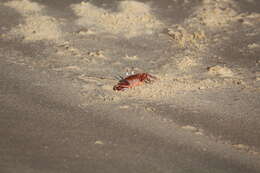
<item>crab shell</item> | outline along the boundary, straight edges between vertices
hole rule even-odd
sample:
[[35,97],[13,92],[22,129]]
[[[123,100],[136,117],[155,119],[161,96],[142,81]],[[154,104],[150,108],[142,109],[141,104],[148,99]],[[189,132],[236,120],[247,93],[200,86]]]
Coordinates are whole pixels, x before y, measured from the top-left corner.
[[144,83],[149,83],[153,81],[154,79],[158,79],[156,77],[151,75],[147,73],[141,73],[137,74],[131,75],[119,81],[118,84],[113,87],[113,90],[119,91],[123,90],[127,88],[132,88],[136,86],[141,85]]

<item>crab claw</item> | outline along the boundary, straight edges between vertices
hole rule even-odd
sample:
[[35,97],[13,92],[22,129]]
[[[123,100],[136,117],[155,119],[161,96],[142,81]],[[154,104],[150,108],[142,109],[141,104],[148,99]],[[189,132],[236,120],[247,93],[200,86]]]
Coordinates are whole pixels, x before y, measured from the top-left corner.
[[121,80],[120,80],[118,84],[113,87],[113,90],[120,91],[125,89],[129,87],[130,83],[129,85],[129,82],[123,79]]
[[121,85],[115,85],[113,88],[114,91],[121,91],[125,90],[126,87],[125,87]]

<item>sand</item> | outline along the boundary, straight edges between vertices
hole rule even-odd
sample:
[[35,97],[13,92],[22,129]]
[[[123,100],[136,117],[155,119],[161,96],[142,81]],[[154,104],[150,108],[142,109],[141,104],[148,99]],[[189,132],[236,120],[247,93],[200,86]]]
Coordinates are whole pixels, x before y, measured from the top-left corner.
[[226,67],[222,67],[218,65],[216,66],[208,67],[208,71],[210,74],[223,76],[224,77],[230,77],[234,76],[234,75],[231,69],[230,69]]
[[134,1],[123,1],[119,3],[116,12],[103,9],[104,8],[99,8],[95,6],[88,2],[82,2],[78,4],[70,5],[76,15],[80,17],[76,22],[78,25],[91,28],[91,27],[95,27],[96,32],[107,32],[115,34],[122,34],[127,37],[132,37],[137,36],[143,34],[151,34],[158,29],[160,29],[162,24],[153,14],[149,6],[143,3]]
[[57,19],[54,18],[49,16],[44,15],[44,6],[37,3],[32,2],[28,0],[23,0],[19,1],[9,1],[3,4],[4,6],[12,8],[16,10],[24,17],[24,22],[20,24],[16,27],[11,29],[11,31],[7,34],[9,38],[12,38],[13,36],[22,38],[25,41],[29,41],[50,40],[57,40],[61,37],[61,33],[59,28]]
[[[259,66],[260,34],[259,25],[260,13],[254,12],[244,12],[238,1],[232,0],[210,0],[196,1],[194,5],[190,6],[191,1],[180,1],[169,2],[169,11],[173,9],[174,5],[178,5],[184,12],[189,11],[190,15],[180,16],[181,20],[177,23],[169,22],[172,16],[178,16],[174,10],[170,16],[163,11],[159,14],[161,4],[157,1],[153,3],[134,1],[116,1],[115,8],[104,8],[104,4],[97,5],[90,1],[72,2],[56,15],[56,11],[43,3],[26,0],[15,0],[0,3],[1,7],[10,8],[19,14],[22,19],[9,30],[1,34],[0,40],[2,46],[0,50],[1,58],[7,58],[8,62],[31,68],[57,73],[61,79],[66,79],[79,89],[79,93],[83,101],[79,104],[82,109],[98,106],[111,108],[126,111],[135,106],[136,110],[144,109],[150,115],[157,114],[163,120],[165,115],[181,124],[181,129],[203,136],[209,134],[217,138],[222,135],[221,142],[231,141],[228,146],[251,153],[257,153],[259,140],[255,140],[258,132],[248,134],[246,129],[251,129],[255,126],[246,125],[237,130],[233,125],[231,121],[239,123],[251,116],[257,117],[259,105]],[[125,77],[133,68],[136,73],[146,72],[156,76],[160,79],[151,84],[147,84],[121,92],[113,92],[113,87],[119,80],[114,77],[119,75]],[[171,106],[175,106],[192,112],[190,117],[177,116]],[[71,14],[71,18],[61,20],[57,15],[65,14]],[[101,140],[96,140],[95,144],[102,146],[106,143]],[[195,113],[197,110],[204,112],[198,115]],[[160,110],[168,112],[160,115]],[[250,140],[246,140],[248,135],[252,135]],[[258,121],[248,120],[252,124]],[[229,133],[236,137],[230,137]],[[246,94],[247,99],[243,100]]]
[[[84,73],[78,75],[80,80],[85,73],[97,73],[94,77],[98,77],[95,82],[93,79],[87,78],[83,81],[91,80],[90,85],[86,84],[83,88],[90,88],[87,92],[83,89],[82,93],[96,96],[93,85],[98,85],[96,89],[103,94],[99,98],[105,97],[121,99],[126,96],[122,96],[116,94],[106,86],[115,84],[117,80],[111,80],[112,76],[103,77],[97,72],[101,67],[105,72],[112,67],[107,66],[112,63],[114,67],[121,66],[125,69],[132,67],[136,68],[138,72],[143,71],[138,64],[146,62],[145,57],[139,53],[128,55],[123,47],[120,53],[115,45],[118,40],[117,35],[124,36],[122,39],[137,39],[139,35],[151,35],[151,37],[156,37],[156,32],[160,32],[167,37],[162,37],[161,41],[168,41],[167,47],[161,47],[159,51],[155,52],[150,43],[146,43],[147,47],[144,52],[149,56],[158,58],[151,59],[151,62],[163,62],[159,68],[155,69],[147,69],[156,72],[160,82],[156,82],[153,86],[149,86],[138,88],[138,97],[142,98],[162,98],[162,95],[167,95],[167,98],[174,97],[176,92],[184,90],[198,90],[208,88],[224,88],[233,84],[236,86],[237,81],[244,81],[242,77],[234,74],[233,70],[221,65],[204,65],[203,60],[209,55],[212,48],[209,46],[211,42],[210,35],[211,30],[215,32],[222,28],[231,27],[238,18],[257,20],[258,15],[256,13],[252,14],[239,13],[237,3],[231,0],[221,0],[217,3],[214,1],[204,0],[201,5],[194,8],[194,12],[180,24],[176,24],[170,25],[159,20],[152,9],[151,4],[134,1],[123,1],[118,3],[115,10],[98,7],[89,2],[83,2],[70,5],[69,7],[77,17],[75,21],[76,32],[70,33],[65,31],[61,32],[61,24],[58,19],[47,15],[47,7],[41,4],[27,0],[20,1],[9,1],[1,5],[12,8],[22,15],[24,20],[21,24],[12,28],[8,34],[8,39],[18,37],[28,42],[46,40],[59,42],[54,44],[55,53],[50,54],[50,58],[46,57],[46,62],[42,61],[43,66],[48,62],[48,59],[55,63],[55,70],[62,71],[62,65],[66,72]],[[259,49],[259,43],[250,43],[247,48],[252,51]],[[203,79],[199,79],[197,75],[192,75],[193,71],[199,69],[203,71]],[[87,39],[91,46],[82,46],[81,41],[76,38]],[[164,53],[166,49],[172,49],[179,52],[174,54]],[[102,46],[102,38],[108,44],[112,43],[111,46]],[[134,96],[136,91],[128,91]],[[106,38],[98,37],[105,33]],[[127,71],[117,72],[122,75]],[[107,79],[110,84],[105,84]],[[58,63],[66,63],[65,66]],[[180,76],[181,72],[186,73]],[[166,33],[162,30],[166,28]],[[71,33],[71,38],[67,36]],[[121,54],[118,58],[116,54]]]
[[227,26],[231,23],[235,21],[238,14],[236,11],[236,2],[233,0],[221,0],[217,2],[216,1],[208,0],[203,0],[203,5],[195,12],[196,18],[200,20],[201,23],[213,29],[219,28]]

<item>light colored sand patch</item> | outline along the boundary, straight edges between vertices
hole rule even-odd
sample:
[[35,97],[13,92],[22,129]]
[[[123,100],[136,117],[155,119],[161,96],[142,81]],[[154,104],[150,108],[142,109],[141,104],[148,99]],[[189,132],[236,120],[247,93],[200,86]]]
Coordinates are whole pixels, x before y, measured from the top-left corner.
[[44,15],[42,13],[45,8],[44,6],[28,0],[23,0],[19,1],[10,1],[6,3],[3,4],[18,11],[24,18],[24,23],[20,24],[16,27],[11,29],[11,30],[8,34],[9,38],[11,38],[14,36],[22,37],[25,41],[49,40],[56,40],[60,38],[61,38],[61,32],[58,25],[58,21],[55,18]]
[[104,142],[103,142],[99,140],[94,142],[96,143],[94,144],[99,145],[104,145]]
[[155,112],[156,110],[156,108],[150,106],[146,106],[144,107],[145,111],[150,112]]
[[41,12],[44,8],[44,6],[42,5],[37,4],[39,3],[32,2],[28,0],[16,0],[12,1],[9,1],[3,4],[8,7],[13,8],[19,12],[20,14],[25,15],[30,15],[32,13],[37,13]]
[[189,69],[194,66],[198,65],[197,61],[195,61],[197,60],[191,57],[185,56],[187,57],[185,57],[179,61],[177,63],[178,70],[179,69],[184,71]]
[[250,49],[260,49],[260,44],[256,43],[251,43],[253,44],[249,44],[248,47]]
[[247,145],[241,144],[233,144],[232,146],[236,149],[238,150],[247,152],[254,155],[259,155],[260,153],[254,150],[255,149]]
[[25,41],[29,41],[46,40],[55,40],[61,37],[61,34],[58,27],[56,19],[51,17],[46,16],[34,15],[32,16],[27,16],[25,19],[25,24],[22,24],[18,25],[18,27],[12,29],[9,33],[10,35],[14,36],[18,36],[23,37]]
[[221,67],[223,66],[215,65],[217,66],[208,67],[208,73],[211,74],[215,75],[219,75],[223,77],[233,77],[234,75],[234,74],[231,69],[230,69],[226,67]]
[[115,34],[123,33],[127,37],[132,37],[143,34],[151,34],[154,30],[159,29],[162,24],[152,15],[151,10],[149,6],[143,3],[134,1],[123,1],[119,3],[118,8],[118,12],[112,12],[95,6],[88,2],[82,2],[78,4],[70,5],[76,15],[80,17],[77,21],[77,25],[88,27],[94,27],[100,32],[107,32]]
[[130,56],[126,55],[127,56],[123,57],[124,59],[129,60],[133,60],[134,61],[139,59],[139,57],[135,55],[134,56]]
[[203,130],[201,129],[199,129],[195,127],[190,125],[185,125],[187,126],[182,126],[181,128],[188,131],[192,132],[197,135],[202,135],[200,136],[204,135]]
[[179,46],[183,48],[189,46],[191,46],[200,47],[200,46],[199,42],[205,39],[206,39],[205,33],[204,32],[200,30],[192,33],[188,32],[185,28],[180,25],[176,25],[168,29],[168,31],[167,33],[171,38],[177,42]]
[[241,150],[249,150],[250,147],[246,145],[242,144],[234,144],[233,147],[234,147]]
[[182,126],[182,130],[183,129],[194,132],[198,130],[196,127],[188,125],[184,126]]
[[122,105],[118,107],[121,109],[129,109],[131,107],[128,105]]
[[260,71],[257,71],[255,74],[256,78],[255,79],[258,83],[260,80]]
[[234,87],[236,86],[243,85],[243,82],[239,79],[233,79],[225,78],[227,79],[219,78],[211,79],[197,80],[192,78],[192,76],[186,76],[188,77],[182,76],[184,77],[159,77],[159,80],[154,82],[153,84],[146,84],[121,92],[117,92],[120,97],[125,98],[140,98],[145,99],[143,98],[152,99],[167,99],[172,98],[179,92],[184,92],[200,90],[201,88],[206,89]]
[[233,0],[220,0],[216,1],[210,0],[203,0],[203,1],[202,5],[197,7],[197,9],[194,14],[195,17],[186,22],[192,24],[193,22],[202,24],[212,29],[218,29],[227,26],[231,23],[235,21],[237,21],[238,14],[234,8],[235,6],[236,8],[236,2]]
[[88,55],[91,56],[102,58],[108,58],[103,54],[105,53],[101,50],[95,50],[97,51],[92,51],[88,52]]
[[248,27],[253,27],[255,31],[256,32],[250,31],[252,32],[247,33],[247,36],[254,36],[258,35],[260,30],[259,31],[259,26],[258,28],[254,27],[259,24],[260,20],[260,13],[252,12],[254,13],[241,13],[238,17],[238,21],[244,25],[246,25]]
[[79,35],[81,36],[85,36],[94,35],[97,33],[90,29],[81,29],[76,32],[74,33]]

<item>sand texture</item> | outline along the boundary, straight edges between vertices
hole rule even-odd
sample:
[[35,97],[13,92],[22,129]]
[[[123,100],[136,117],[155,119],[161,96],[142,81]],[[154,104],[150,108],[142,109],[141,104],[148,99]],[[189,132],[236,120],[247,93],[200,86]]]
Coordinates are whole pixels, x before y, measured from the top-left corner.
[[[56,1],[44,0],[6,0],[0,3],[0,68],[1,72],[0,87],[0,102],[5,103],[6,114],[19,111],[23,115],[34,116],[27,119],[34,122],[26,127],[16,123],[16,119],[0,118],[0,132],[9,129],[14,136],[26,136],[18,129],[28,127],[22,132],[30,134],[32,139],[38,140],[36,133],[46,128],[48,135],[44,135],[41,141],[43,146],[28,146],[28,157],[42,150],[46,151],[48,158],[52,153],[58,164],[65,157],[72,162],[70,168],[59,172],[86,172],[75,169],[71,169],[83,164],[79,160],[99,162],[110,165],[114,165],[101,159],[127,161],[118,165],[119,172],[125,169],[129,172],[140,172],[142,167],[138,163],[146,163],[144,172],[172,172],[173,167],[178,172],[189,172],[194,169],[198,172],[256,172],[259,167],[260,148],[260,3],[256,0],[210,0],[122,1],[84,1],[62,0]],[[157,77],[156,81],[121,91],[114,91],[113,87],[123,78],[136,73],[148,73]],[[5,124],[11,120],[17,128],[10,128]],[[54,146],[50,150],[46,149],[45,143]],[[187,170],[183,167],[191,157]],[[19,121],[26,122],[26,118],[17,117]],[[129,161],[134,164],[128,167],[124,165]],[[178,161],[171,163],[177,156],[181,156]],[[58,132],[57,142],[53,132]],[[10,167],[9,172],[18,172]],[[30,148],[37,150],[37,152],[31,152]],[[125,159],[120,153],[127,154]],[[110,166],[108,172],[114,172]],[[45,157],[44,151],[40,157]],[[169,152],[172,147],[174,152]],[[197,158],[197,152],[201,157]],[[188,152],[187,148],[193,151]]]

